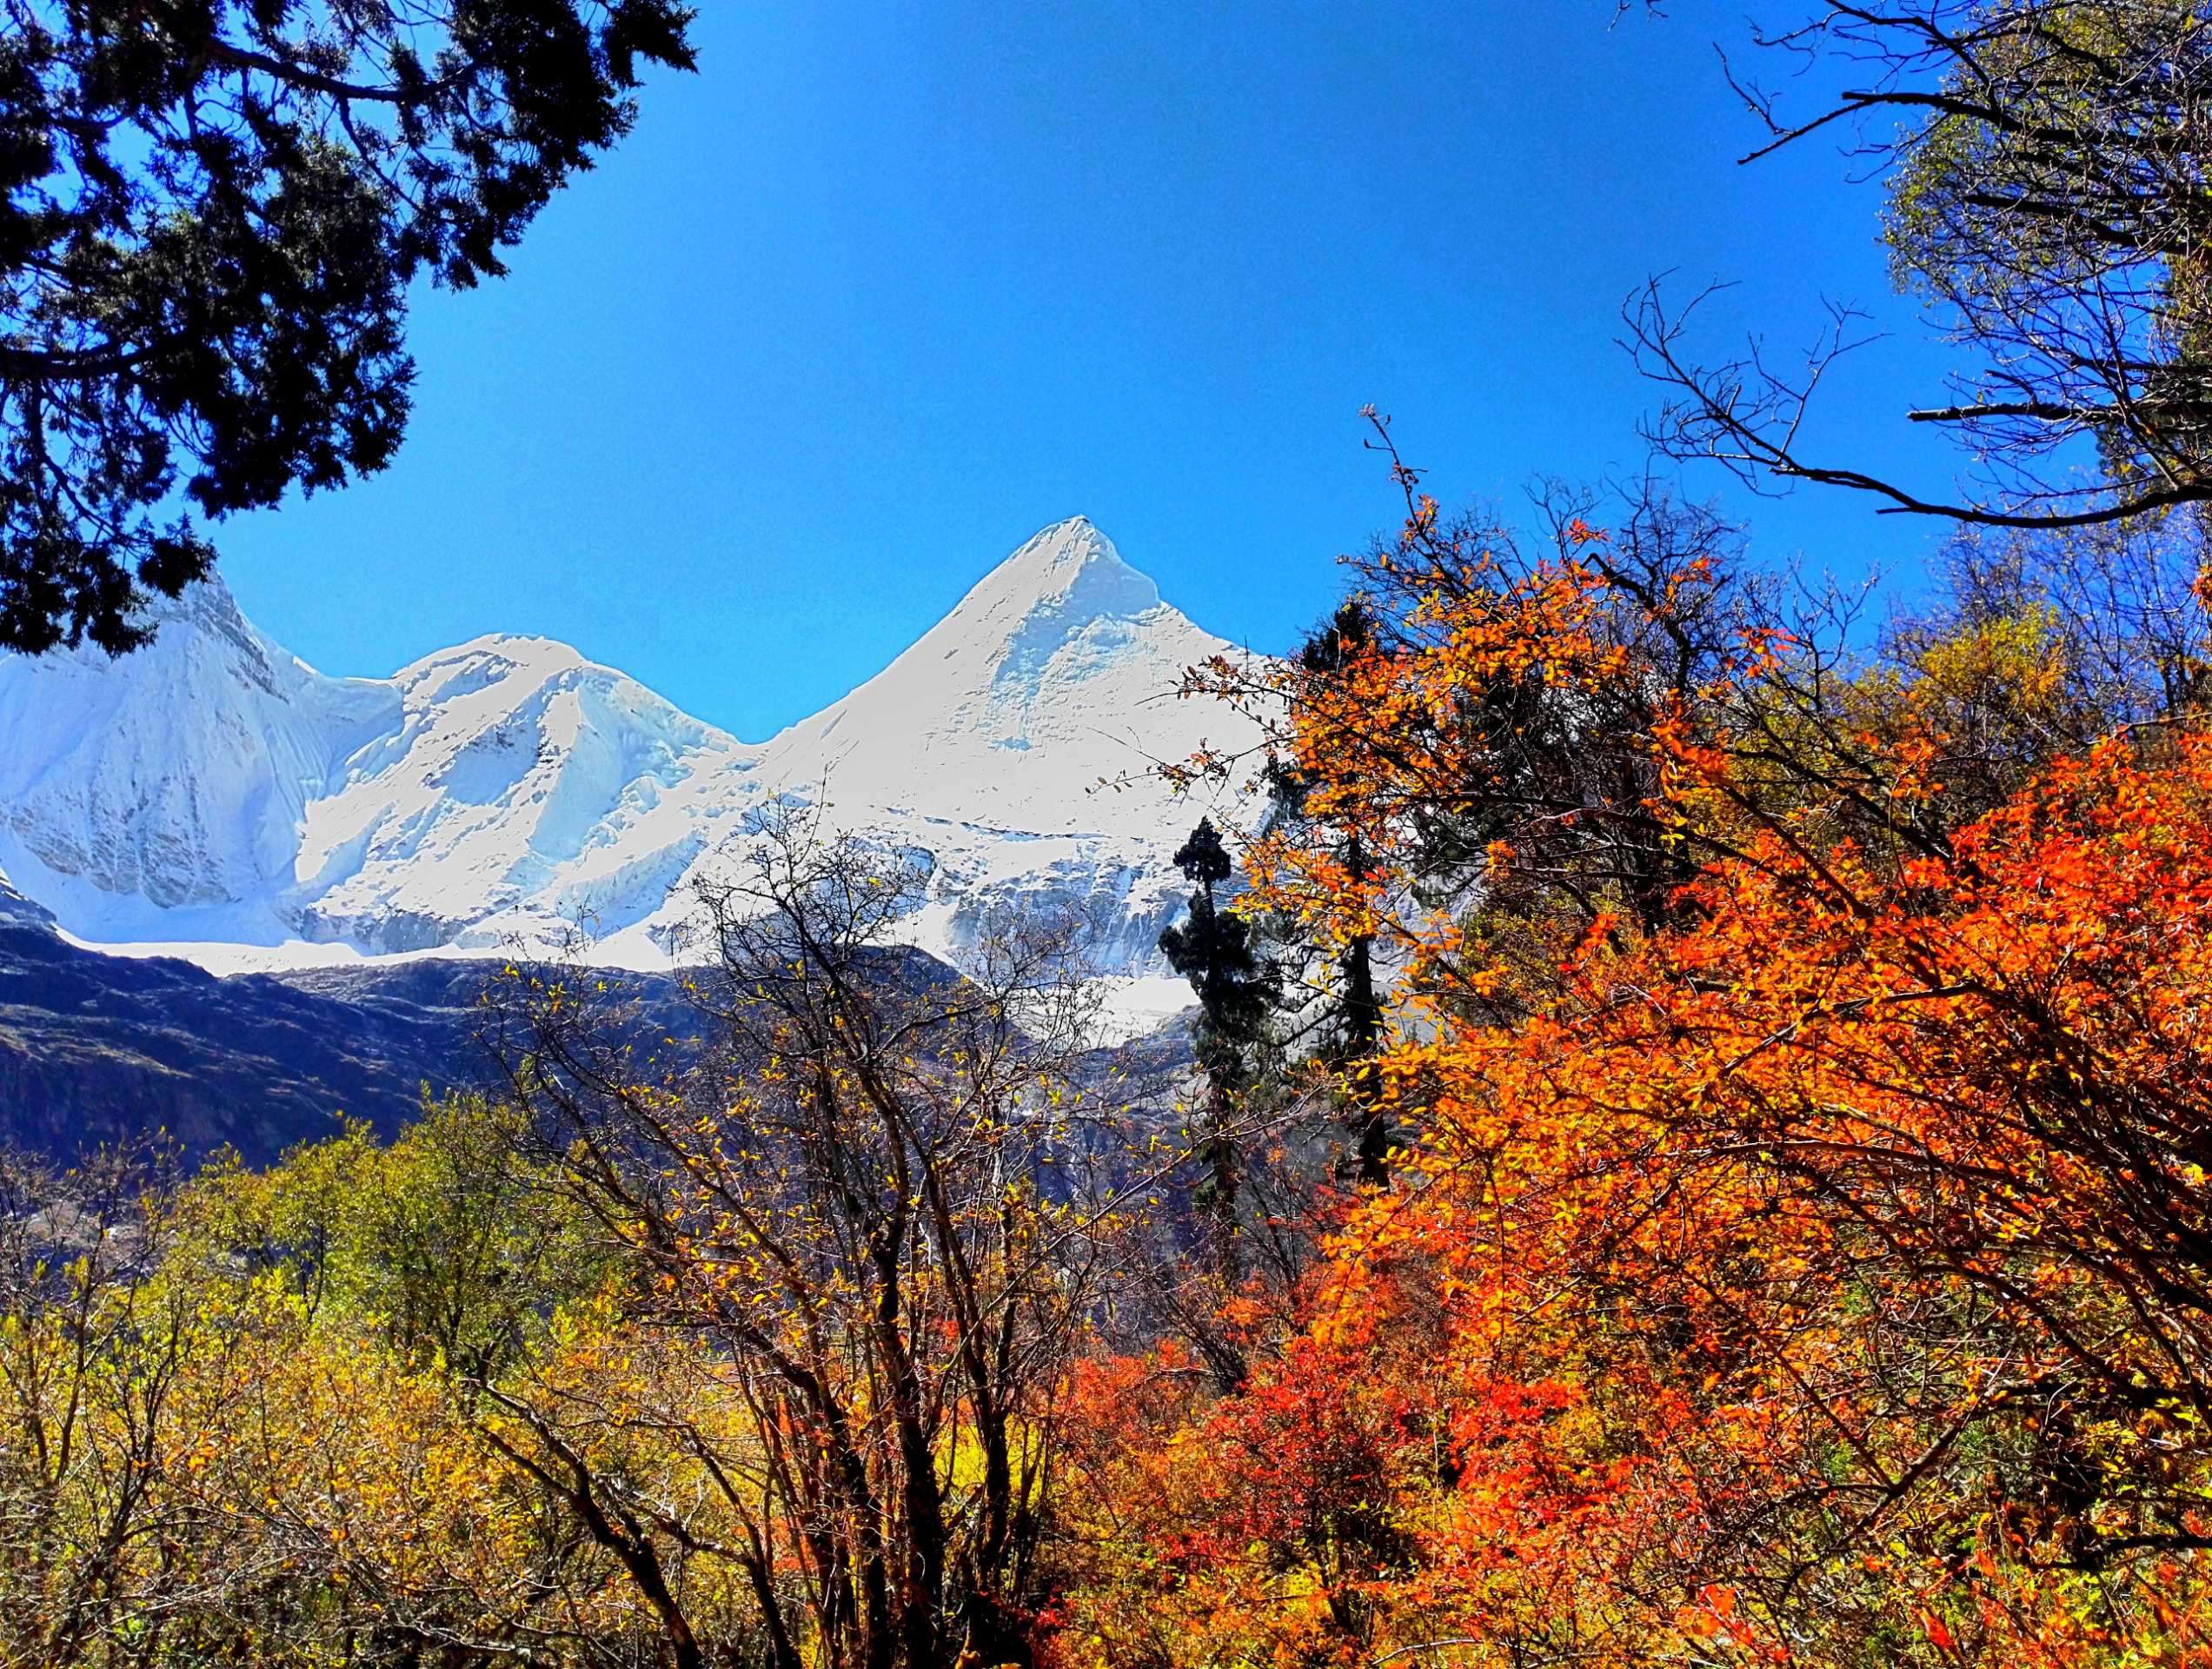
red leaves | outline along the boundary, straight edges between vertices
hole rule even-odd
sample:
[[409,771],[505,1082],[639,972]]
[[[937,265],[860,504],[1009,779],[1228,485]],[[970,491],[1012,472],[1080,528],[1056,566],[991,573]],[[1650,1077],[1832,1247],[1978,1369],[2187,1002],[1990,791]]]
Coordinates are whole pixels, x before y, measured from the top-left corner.
[[[1302,1319],[1236,1396],[1186,1410],[1172,1440],[1209,1463],[1179,1480],[1169,1533],[1182,1593],[1237,1621],[1206,1647],[1219,1660],[1376,1656],[1444,1638],[1504,1660],[1958,1661],[2034,1668],[2203,1653],[2212,1408],[2212,735],[2126,736],[2009,779],[1990,769],[1961,690],[2012,679],[2027,709],[2049,699],[2052,675],[2027,626],[1930,652],[1921,673],[1819,691],[1792,682],[1797,640],[1754,620],[1697,615],[1720,580],[1702,555],[1621,589],[1604,535],[1570,520],[1557,558],[1517,567],[1461,544],[1417,498],[1397,563],[1369,570],[1385,648],[1285,677],[1282,747],[1319,815],[1358,829],[1371,867],[1352,877],[1327,844],[1276,836],[1254,854],[1255,901],[1317,928],[1394,942],[1405,969],[1398,1035],[1375,1075],[1421,1139],[1397,1191],[1367,1197],[1337,1235]],[[1660,678],[1644,626],[1664,645],[1724,642],[1686,675]]]

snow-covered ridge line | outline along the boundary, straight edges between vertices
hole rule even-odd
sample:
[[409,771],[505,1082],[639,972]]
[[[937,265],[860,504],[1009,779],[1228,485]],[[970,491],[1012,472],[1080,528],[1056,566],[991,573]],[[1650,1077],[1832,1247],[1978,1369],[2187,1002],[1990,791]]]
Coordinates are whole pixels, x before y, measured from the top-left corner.
[[759,745],[687,715],[635,681],[549,639],[489,635],[423,658],[387,679],[325,678],[256,631],[219,582],[196,586],[163,614],[155,643],[118,662],[93,649],[0,662],[0,870],[81,942],[117,949],[157,944],[217,968],[299,965],[340,956],[556,948],[588,934],[595,961],[635,967],[666,966],[691,914],[691,881],[738,859],[762,810],[777,802],[825,806],[830,821],[929,854],[933,877],[907,936],[956,962],[1002,912],[1074,911],[1093,924],[1094,954],[1106,972],[1158,977],[1157,936],[1184,891],[1169,856],[1202,809],[1241,821],[1251,807],[1192,804],[1160,785],[1102,795],[1093,786],[1160,760],[1250,740],[1226,709],[1171,698],[1185,667],[1233,648],[1186,620],[1082,517],[1046,529],[993,569],[891,666],[829,708]]

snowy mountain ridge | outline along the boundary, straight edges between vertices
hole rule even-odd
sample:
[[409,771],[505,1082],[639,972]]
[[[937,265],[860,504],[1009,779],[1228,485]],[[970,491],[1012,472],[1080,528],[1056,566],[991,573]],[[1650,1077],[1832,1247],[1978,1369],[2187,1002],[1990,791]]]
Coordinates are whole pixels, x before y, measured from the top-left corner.
[[[198,585],[163,611],[155,642],[117,662],[92,649],[0,662],[0,870],[80,941],[109,950],[157,946],[220,969],[408,953],[550,950],[587,934],[595,962],[662,967],[679,951],[694,880],[737,861],[771,805],[817,806],[832,824],[929,856],[932,878],[906,937],[955,962],[1003,911],[1074,911],[1088,921],[1102,970],[1159,981],[1157,937],[1186,890],[1168,856],[1201,811],[1248,823],[1253,806],[1195,802],[1143,777],[1147,762],[1255,740],[1226,709],[1174,696],[1184,668],[1234,648],[1185,618],[1084,518],[1046,528],[977,583],[946,617],[871,681],[764,743],[748,744],[683,713],[634,680],[548,639],[490,635],[425,657],[383,680],[319,675],[256,630],[219,582]],[[1123,792],[1099,792],[1100,779],[1131,779]]]

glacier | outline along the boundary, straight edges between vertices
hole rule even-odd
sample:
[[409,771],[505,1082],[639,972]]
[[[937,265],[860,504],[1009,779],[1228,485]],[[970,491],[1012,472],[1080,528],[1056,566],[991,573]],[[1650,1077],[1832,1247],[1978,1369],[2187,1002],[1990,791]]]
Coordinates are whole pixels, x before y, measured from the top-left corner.
[[1240,649],[1189,621],[1084,517],[1048,526],[986,574],[946,616],[871,681],[763,743],[742,742],[563,643],[493,635],[424,657],[386,679],[328,678],[260,634],[218,580],[159,605],[153,643],[116,661],[93,648],[0,660],[0,874],[90,948],[180,955],[218,972],[426,954],[572,954],[581,944],[598,965],[660,969],[681,961],[697,881],[739,862],[770,808],[811,808],[829,825],[927,859],[930,877],[901,936],[956,966],[1007,913],[1073,914],[1086,925],[1091,957],[1136,1012],[1165,1013],[1188,1000],[1156,948],[1187,890],[1169,856],[1200,815],[1248,829],[1260,809],[1248,788],[1179,794],[1149,768],[1207,746],[1232,754],[1258,745],[1256,727],[1219,704],[1178,698],[1186,668]]

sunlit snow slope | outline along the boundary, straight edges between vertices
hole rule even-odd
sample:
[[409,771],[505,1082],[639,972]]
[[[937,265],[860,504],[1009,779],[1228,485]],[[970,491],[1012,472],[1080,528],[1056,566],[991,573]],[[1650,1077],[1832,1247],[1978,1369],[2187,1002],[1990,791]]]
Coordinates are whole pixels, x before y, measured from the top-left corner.
[[[1251,740],[1231,714],[1173,695],[1184,668],[1232,648],[1188,622],[1085,520],[1047,528],[983,578],[945,619],[883,672],[825,711],[756,746],[689,717],[634,681],[546,639],[488,636],[425,658],[386,680],[327,679],[262,637],[217,583],[164,606],[155,644],[116,662],[93,650],[0,662],[0,870],[78,939],[108,948],[159,943],[216,967],[277,966],[343,954],[567,947],[581,930],[598,961],[649,967],[668,961],[691,914],[691,881],[739,861],[764,808],[782,801],[823,807],[833,823],[931,856],[930,894],[908,923],[912,942],[956,961],[1000,912],[1075,912],[1092,924],[1093,955],[1108,972],[1159,974],[1156,938],[1185,889],[1168,857],[1201,809],[1241,820],[1251,808],[1199,804],[1142,779],[1148,762]],[[1101,793],[1099,780],[1134,778],[1138,786]]]

